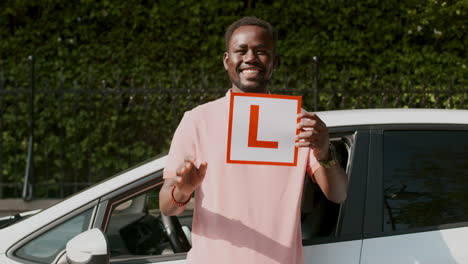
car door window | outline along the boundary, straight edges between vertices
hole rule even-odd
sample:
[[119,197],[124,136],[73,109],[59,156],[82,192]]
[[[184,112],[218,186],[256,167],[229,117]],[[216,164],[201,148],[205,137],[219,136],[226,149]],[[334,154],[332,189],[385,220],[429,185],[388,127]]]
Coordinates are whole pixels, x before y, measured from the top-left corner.
[[52,263],[58,253],[64,250],[67,242],[72,238],[82,232],[88,229],[93,209],[93,207],[76,216],[64,222],[33,239],[18,249],[15,253],[17,257],[31,261],[35,263]]
[[384,131],[383,143],[384,157],[383,170],[384,184],[383,227],[384,231],[397,231],[464,222],[468,222],[468,197],[466,193],[468,186],[468,132],[464,131]]
[[[315,183],[309,175],[306,175],[305,179],[301,209],[301,228],[303,241],[312,239],[318,237],[326,237],[334,235],[339,218],[340,204],[336,204],[328,200],[323,193],[317,183]],[[340,166],[346,170],[348,163],[349,155],[351,147],[351,142],[348,137],[341,137],[337,138],[333,138],[331,142],[335,147],[337,156]]]
[[[193,212],[192,203],[189,203],[187,210],[182,217],[183,221],[179,222],[179,218],[163,216],[159,208],[159,193],[160,187],[135,194],[114,204],[106,230],[106,234],[109,244],[111,256],[111,260],[128,259],[134,257],[148,256],[169,255],[179,252],[187,252],[190,248],[190,234],[192,214]],[[170,234],[175,233],[183,234],[184,240],[181,245],[178,241],[174,241]],[[178,229],[176,230],[167,230],[169,229]],[[184,227],[181,226],[181,222]]]

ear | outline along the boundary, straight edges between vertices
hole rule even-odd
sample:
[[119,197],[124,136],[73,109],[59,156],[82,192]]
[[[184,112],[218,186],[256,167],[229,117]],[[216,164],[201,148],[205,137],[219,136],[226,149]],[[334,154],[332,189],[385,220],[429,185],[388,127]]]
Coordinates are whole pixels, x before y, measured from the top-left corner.
[[228,60],[228,52],[224,52],[223,58],[223,62],[225,70],[227,71],[228,69],[228,64],[227,66]]
[[275,55],[273,63],[273,68],[278,68],[280,64],[280,59],[279,55]]

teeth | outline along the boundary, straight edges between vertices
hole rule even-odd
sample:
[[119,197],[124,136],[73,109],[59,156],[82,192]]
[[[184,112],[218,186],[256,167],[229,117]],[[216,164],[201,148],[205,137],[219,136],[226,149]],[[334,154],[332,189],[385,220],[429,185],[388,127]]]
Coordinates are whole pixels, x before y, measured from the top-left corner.
[[247,70],[243,70],[243,72],[250,73],[257,73],[260,71],[256,70],[246,69]]

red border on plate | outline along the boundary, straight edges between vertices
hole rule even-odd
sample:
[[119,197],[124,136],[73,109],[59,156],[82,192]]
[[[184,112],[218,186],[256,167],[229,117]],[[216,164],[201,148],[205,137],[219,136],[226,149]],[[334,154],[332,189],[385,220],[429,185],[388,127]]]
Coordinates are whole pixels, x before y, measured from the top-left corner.
[[[231,160],[231,143],[232,123],[234,106],[233,101],[234,103],[234,97],[237,96],[255,97],[270,98],[282,99],[293,100],[298,100],[297,110],[297,114],[301,113],[302,96],[278,95],[267,94],[245,93],[237,93],[231,92],[230,100],[229,117],[228,131],[227,152],[227,160],[226,158],[227,163],[242,164],[270,165],[287,166],[296,166],[297,164],[298,149],[299,148],[295,147],[294,154],[294,160],[292,163],[284,162],[277,162],[255,161]],[[299,134],[299,129],[296,130],[296,135]],[[299,117],[296,122],[299,123]]]

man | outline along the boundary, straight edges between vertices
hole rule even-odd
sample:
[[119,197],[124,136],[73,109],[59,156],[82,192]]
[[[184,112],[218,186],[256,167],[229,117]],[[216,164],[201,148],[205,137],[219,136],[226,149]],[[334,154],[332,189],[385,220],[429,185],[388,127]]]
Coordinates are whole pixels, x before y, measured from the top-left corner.
[[302,131],[296,138],[296,145],[299,149],[297,166],[284,166],[237,164],[226,163],[229,104],[230,92],[268,93],[267,86],[278,60],[276,52],[276,36],[273,28],[268,22],[252,17],[245,17],[228,26],[225,37],[226,45],[223,62],[232,84],[225,97],[197,107],[186,112],[174,135],[164,174],[165,181],[160,193],[160,208],[165,215],[179,215],[195,191],[195,207],[192,231],[192,248],[188,254],[188,262],[192,264],[207,263],[303,263],[300,222],[300,204],[305,173],[308,171],[313,177],[329,200],[339,203],[345,200],[348,182],[345,172],[336,164],[328,166],[327,162],[331,157],[329,147],[329,137],[326,125],[314,113],[306,112],[299,114],[301,121],[297,127]]

